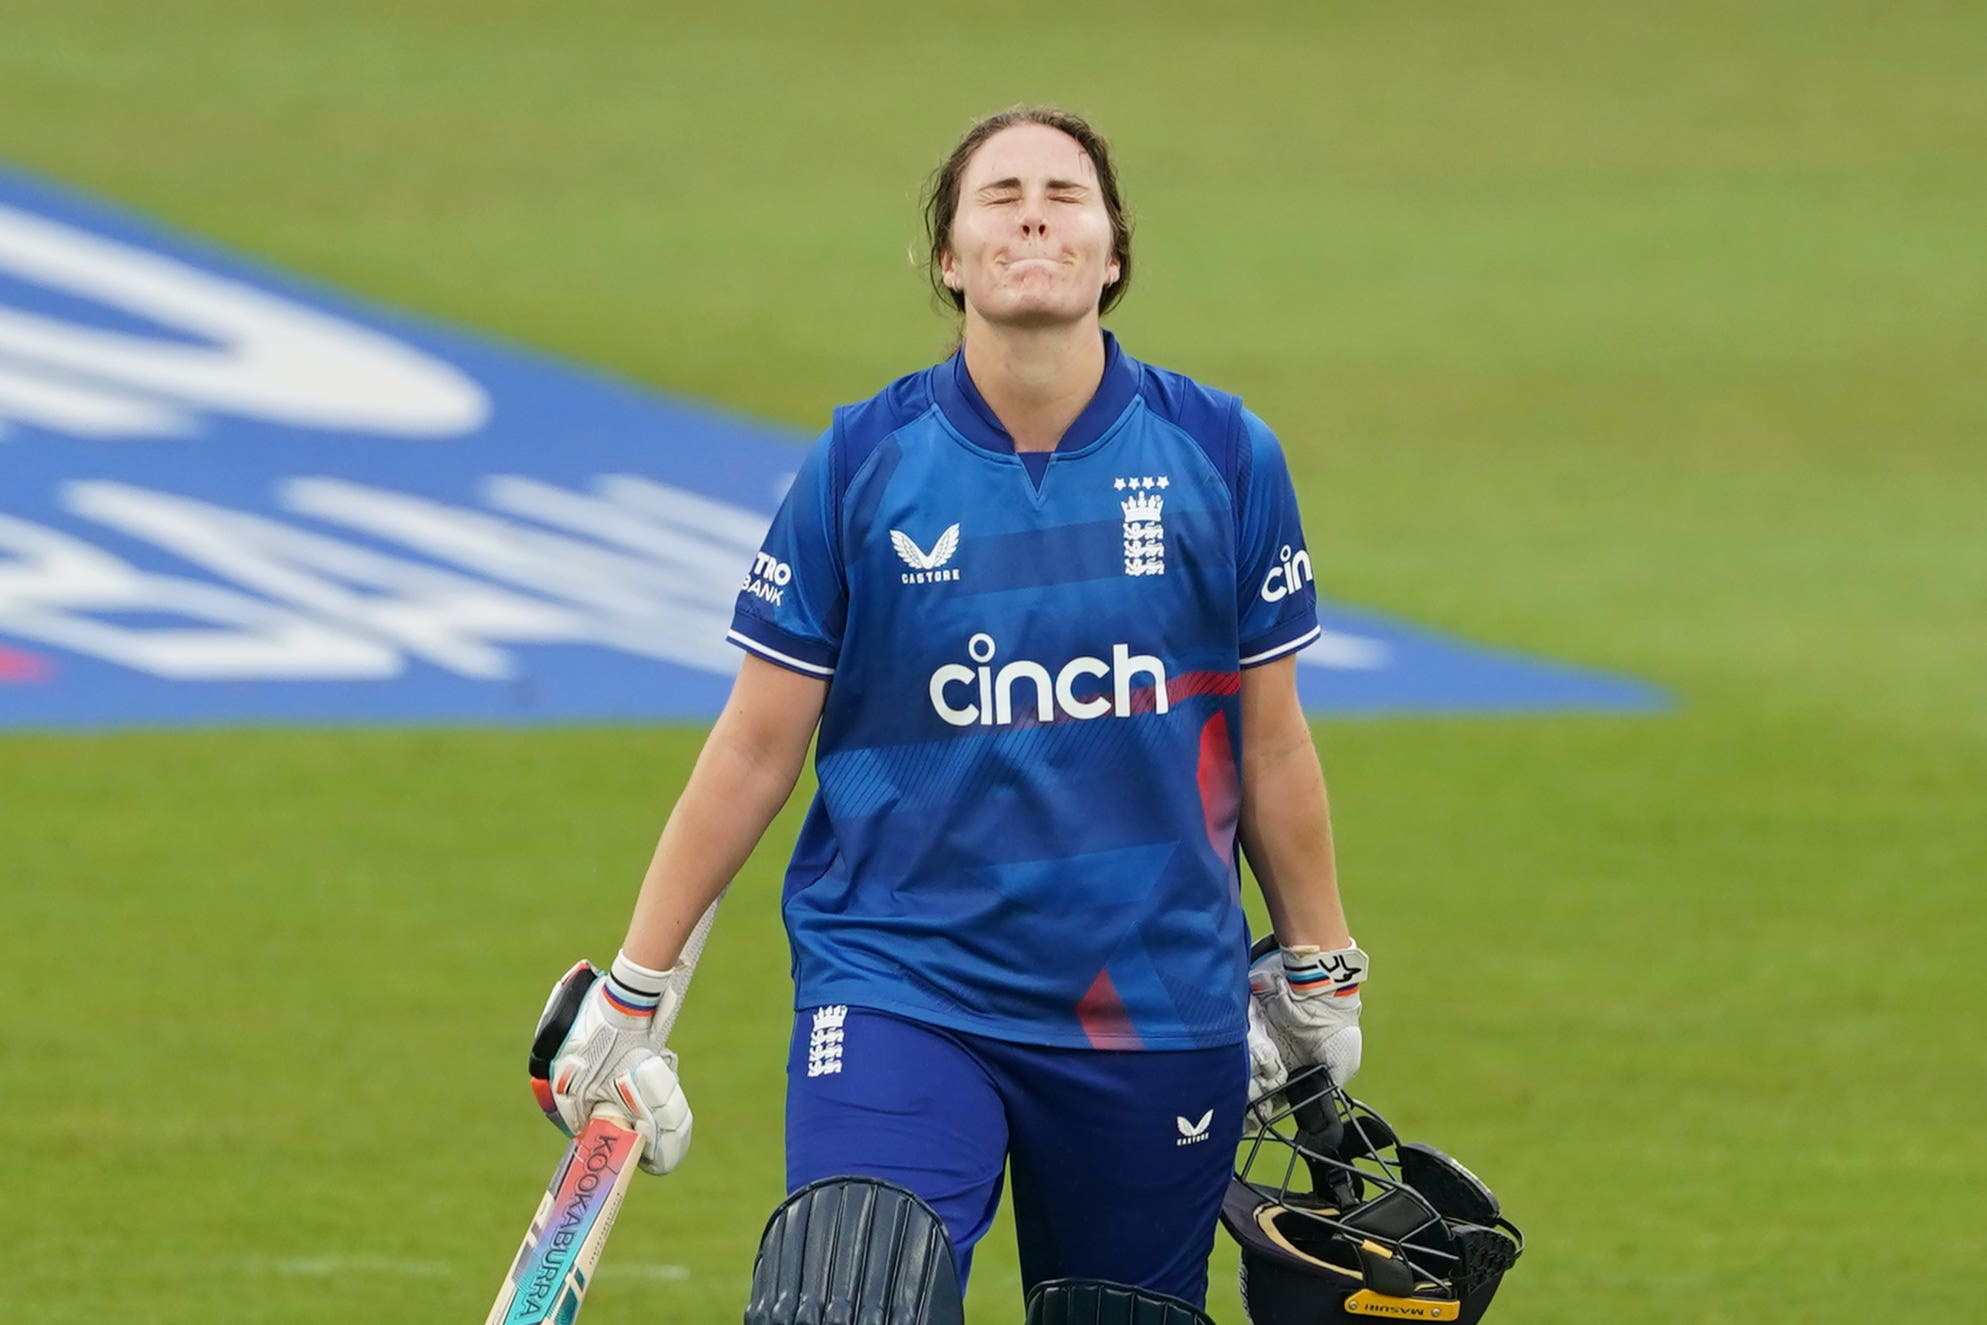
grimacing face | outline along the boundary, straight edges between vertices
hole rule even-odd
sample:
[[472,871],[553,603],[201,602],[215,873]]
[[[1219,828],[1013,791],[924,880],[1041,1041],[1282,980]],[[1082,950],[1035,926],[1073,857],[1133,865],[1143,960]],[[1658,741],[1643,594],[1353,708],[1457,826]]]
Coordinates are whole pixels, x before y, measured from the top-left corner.
[[1119,277],[1111,224],[1093,163],[1080,144],[1060,129],[1024,123],[1006,128],[983,143],[968,161],[960,179],[959,198],[941,271],[946,286],[963,292],[969,311],[990,323],[1026,326],[1074,321],[1095,313],[1103,290]]

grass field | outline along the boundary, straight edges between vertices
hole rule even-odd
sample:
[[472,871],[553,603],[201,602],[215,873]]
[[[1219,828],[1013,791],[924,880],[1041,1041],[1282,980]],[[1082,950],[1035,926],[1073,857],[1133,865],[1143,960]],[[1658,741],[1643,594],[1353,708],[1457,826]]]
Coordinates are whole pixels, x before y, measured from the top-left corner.
[[[1407,5],[792,6],[185,3],[0,0],[0,157],[351,290],[801,427],[942,351],[949,331],[906,266],[917,181],[971,115],[1030,97],[1088,110],[1115,136],[1139,226],[1135,288],[1113,324],[1135,354],[1243,392],[1287,441],[1327,595],[1475,637],[1653,679],[1678,701],[1662,716],[1321,723],[1355,931],[1376,958],[1362,1095],[1488,1177],[1533,1240],[1492,1320],[1629,1324],[1983,1319],[1983,1292],[1987,802],[1987,15],[1951,4]],[[691,730],[145,733],[0,739],[1,1210],[13,1271],[0,1280],[0,1320],[82,1323],[477,1319],[558,1149],[523,1088],[522,1047],[546,986],[578,952],[610,957],[642,862],[699,743]],[[783,953],[774,900],[799,798],[737,885],[679,1034],[698,1142],[680,1174],[636,1188],[585,1318],[593,1323],[735,1319],[759,1225],[777,1197],[786,990],[756,977]],[[1016,1318],[1012,1241],[1003,1228],[980,1257],[971,1304],[979,1322]],[[1211,1310],[1239,1322],[1224,1239]]]

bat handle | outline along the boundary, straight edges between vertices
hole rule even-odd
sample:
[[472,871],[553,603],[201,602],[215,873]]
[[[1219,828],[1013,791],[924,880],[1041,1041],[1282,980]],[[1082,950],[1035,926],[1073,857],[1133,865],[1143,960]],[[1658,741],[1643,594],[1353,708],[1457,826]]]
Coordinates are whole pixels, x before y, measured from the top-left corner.
[[677,1017],[680,1013],[692,976],[706,944],[718,909],[729,887],[710,903],[690,933],[675,964],[671,985],[678,995],[664,1019],[653,1029],[657,1040],[666,1040],[673,1029]]

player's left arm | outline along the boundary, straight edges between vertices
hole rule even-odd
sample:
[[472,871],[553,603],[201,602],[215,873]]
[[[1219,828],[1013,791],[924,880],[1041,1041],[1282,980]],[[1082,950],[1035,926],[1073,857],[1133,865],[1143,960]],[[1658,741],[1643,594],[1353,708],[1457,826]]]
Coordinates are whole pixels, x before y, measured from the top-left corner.
[[1358,1072],[1363,1054],[1360,993],[1370,962],[1349,935],[1336,876],[1328,798],[1321,766],[1297,694],[1294,655],[1243,670],[1241,675],[1242,791],[1238,829],[1242,846],[1263,892],[1276,937],[1251,963],[1248,1038],[1253,1097],[1272,1096],[1297,1068],[1321,1063],[1341,1087]]
[[1239,830],[1243,850],[1257,878],[1279,942],[1288,947],[1311,946],[1328,951],[1350,947],[1350,937],[1337,883],[1327,789],[1320,762],[1298,696],[1294,653],[1241,671],[1241,796]]
[[1369,963],[1350,937],[1337,882],[1328,799],[1320,764],[1297,694],[1295,652],[1319,636],[1315,586],[1295,492],[1281,445],[1262,419],[1241,409],[1238,457],[1237,555],[1238,661],[1240,667],[1241,793],[1238,840],[1260,883],[1276,936],[1250,963],[1250,1055],[1257,1096],[1280,1088],[1286,1069],[1321,1062],[1343,1086],[1360,1062],[1359,994]]

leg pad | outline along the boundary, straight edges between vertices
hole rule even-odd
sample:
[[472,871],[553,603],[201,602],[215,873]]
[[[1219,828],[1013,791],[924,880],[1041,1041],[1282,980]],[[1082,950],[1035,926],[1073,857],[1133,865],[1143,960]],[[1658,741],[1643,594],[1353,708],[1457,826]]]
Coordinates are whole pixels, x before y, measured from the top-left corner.
[[1027,1297],[1026,1325],[1214,1325],[1209,1316],[1182,1299],[1104,1280],[1060,1279],[1038,1283]]
[[795,1192],[776,1209],[766,1226],[753,1267],[751,1297],[744,1316],[745,1325],[963,1325],[963,1301],[949,1238],[937,1215],[912,1192],[890,1183],[868,1178],[838,1177],[813,1182]]

